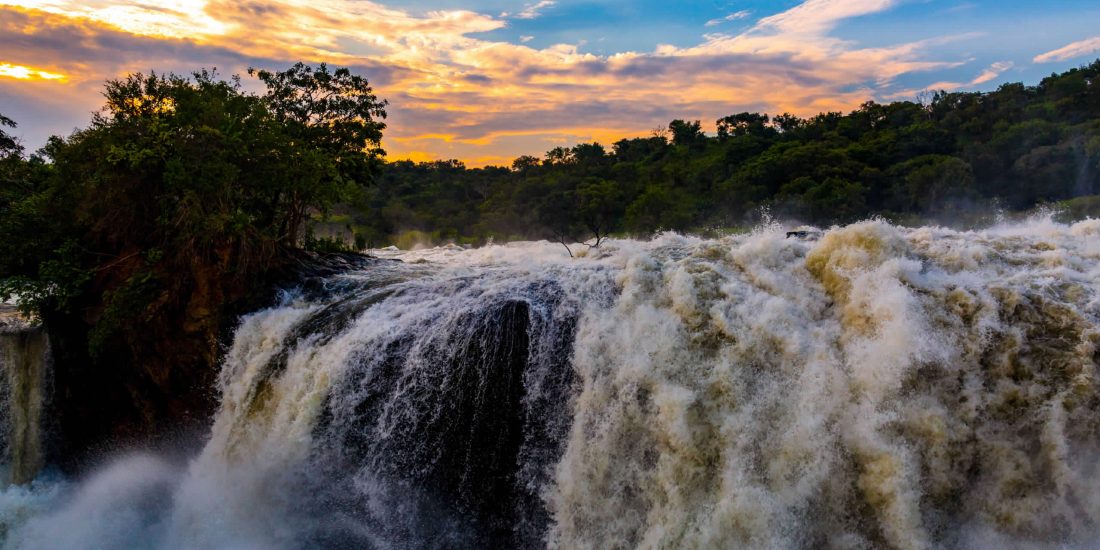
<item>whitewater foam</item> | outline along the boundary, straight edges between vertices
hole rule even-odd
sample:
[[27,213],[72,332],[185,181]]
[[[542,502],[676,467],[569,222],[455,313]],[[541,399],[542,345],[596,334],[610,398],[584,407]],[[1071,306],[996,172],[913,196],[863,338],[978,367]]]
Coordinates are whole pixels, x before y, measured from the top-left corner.
[[[221,405],[205,449],[184,468],[135,457],[35,501],[24,488],[8,488],[0,502],[21,501],[24,514],[8,521],[7,547],[58,547],[93,540],[102,547],[241,548],[470,546],[486,544],[572,548],[859,547],[1090,547],[1095,541],[1100,508],[1097,461],[1100,415],[1096,378],[1100,357],[1100,220],[1061,225],[1047,218],[968,232],[936,227],[906,229],[875,220],[827,230],[817,242],[791,238],[775,223],[745,235],[709,240],[667,233],[645,242],[612,239],[572,260],[560,244],[535,243],[378,252],[396,260],[334,278],[325,295],[289,294],[281,304],[243,319],[220,377]],[[109,501],[122,517],[104,520],[90,502]],[[61,525],[73,525],[74,540],[49,534]]]

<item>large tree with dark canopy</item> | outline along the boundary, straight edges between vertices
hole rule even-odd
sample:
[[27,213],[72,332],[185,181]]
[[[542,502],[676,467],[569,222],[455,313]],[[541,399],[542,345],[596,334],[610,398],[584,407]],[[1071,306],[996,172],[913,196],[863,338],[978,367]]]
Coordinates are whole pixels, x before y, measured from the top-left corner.
[[[261,94],[245,92],[238,77],[224,79],[205,69],[187,77],[171,74],[136,74],[106,82],[104,106],[87,127],[66,137],[55,137],[36,155],[28,158],[8,134],[0,135],[0,235],[0,297],[17,297],[25,310],[45,320],[60,362],[71,368],[58,369],[57,384],[89,400],[73,400],[61,421],[90,442],[107,430],[133,435],[156,429],[156,419],[209,409],[209,391],[220,351],[219,339],[242,311],[257,305],[269,274],[299,256],[297,249],[307,241],[309,221],[335,203],[355,200],[375,178],[382,161],[380,145],[385,103],[374,95],[366,80],[346,70],[298,64],[283,72],[255,71],[267,90]],[[108,419],[95,410],[111,399],[119,404]]]
[[287,147],[279,152],[284,166],[292,169],[279,184],[279,202],[286,215],[283,237],[292,241],[297,239],[312,210],[325,209],[355,192],[359,185],[372,179],[385,153],[381,148],[386,102],[378,99],[365,79],[344,67],[331,71],[323,62],[316,68],[298,62],[286,71],[278,72],[250,69],[248,74],[257,76],[268,87],[261,99],[287,138]]

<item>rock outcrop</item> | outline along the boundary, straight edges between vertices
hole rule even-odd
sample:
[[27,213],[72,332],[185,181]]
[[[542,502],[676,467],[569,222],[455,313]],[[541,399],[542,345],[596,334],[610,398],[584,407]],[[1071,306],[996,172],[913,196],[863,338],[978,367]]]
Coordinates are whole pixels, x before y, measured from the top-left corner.
[[[377,260],[357,254],[318,254],[298,251],[285,256],[277,267],[255,277],[239,277],[230,262],[194,262],[186,272],[157,274],[171,283],[157,295],[140,323],[119,326],[94,355],[89,352],[93,327],[104,318],[103,300],[88,298],[87,303],[63,312],[45,313],[43,321],[53,345],[58,456],[62,469],[75,472],[108,456],[132,447],[185,449],[200,443],[218,402],[214,384],[221,356],[240,315],[271,305],[280,289],[315,286],[321,278]],[[104,296],[121,288],[127,269],[119,269],[123,275],[93,283],[97,287],[88,296]]]
[[22,484],[30,481],[41,469],[47,457],[48,409],[52,392],[49,339],[41,327],[25,319],[11,306],[0,304],[0,452],[0,466],[0,485],[8,483]]

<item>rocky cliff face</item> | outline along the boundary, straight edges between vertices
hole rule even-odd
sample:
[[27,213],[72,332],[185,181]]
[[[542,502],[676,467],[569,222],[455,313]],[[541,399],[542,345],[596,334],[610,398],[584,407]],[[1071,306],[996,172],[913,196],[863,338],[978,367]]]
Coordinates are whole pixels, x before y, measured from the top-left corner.
[[42,469],[47,453],[48,409],[52,392],[49,339],[41,327],[30,323],[9,306],[0,304],[0,453],[0,463],[4,471],[0,471],[0,486],[9,483],[21,484],[30,481]]
[[[171,283],[153,300],[155,307],[138,322],[120,326],[93,356],[88,350],[93,326],[105,316],[101,299],[92,299],[66,312],[46,313],[43,320],[53,344],[58,458],[62,468],[73,472],[98,461],[101,457],[133,446],[186,448],[199,442],[218,403],[214,385],[223,348],[240,315],[269,304],[279,289],[312,284],[314,280],[372,260],[358,255],[322,255],[299,252],[284,257],[279,267],[257,277],[239,277],[228,262],[195,262],[182,272],[157,274]],[[117,276],[110,280],[97,281],[90,296],[99,297],[118,290],[124,277]]]

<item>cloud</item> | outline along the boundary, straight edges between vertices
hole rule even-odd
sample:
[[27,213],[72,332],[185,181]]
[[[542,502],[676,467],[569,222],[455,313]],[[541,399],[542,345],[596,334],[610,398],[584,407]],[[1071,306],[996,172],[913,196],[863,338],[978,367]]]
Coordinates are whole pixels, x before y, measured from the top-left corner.
[[939,13],[947,14],[951,14],[960,13],[966,11],[972,10],[978,7],[977,3],[969,2],[963,2],[965,3],[958,4],[954,6],[940,11]]
[[992,64],[973,79],[967,82],[938,81],[919,89],[908,89],[895,92],[884,97],[889,100],[896,100],[911,99],[923,93],[942,91],[952,91],[964,88],[977,86],[992,81],[1008,70],[1014,67],[1014,63],[1010,61],[1001,61]]
[[0,63],[0,77],[4,77],[22,80],[52,80],[63,81],[67,79],[65,75],[25,66],[8,63]]
[[[484,38],[486,32],[506,27],[507,19],[463,10],[414,13],[366,0],[199,0],[185,3],[163,0],[131,4],[107,0],[51,0],[40,8],[0,6],[0,62],[69,77],[66,82],[0,79],[0,112],[33,112],[36,120],[20,120],[21,129],[34,128],[40,119],[45,134],[86,124],[88,112],[100,103],[102,80],[135,71],[186,71],[214,65],[227,75],[250,66],[281,69],[298,60],[348,66],[369,79],[379,95],[391,101],[385,147],[396,158],[462,158],[472,165],[494,159],[541,153],[547,145],[597,139],[607,143],[626,136],[644,135],[675,117],[711,121],[723,115],[744,110],[805,115],[854,108],[867,99],[896,93],[895,81],[900,75],[958,66],[960,61],[927,60],[925,52],[951,38],[933,37],[928,40],[867,48],[830,34],[840,21],[889,9],[894,0],[810,0],[762,20],[739,34],[710,34],[691,47],[659,46],[652,50],[599,55],[580,51],[577,43],[531,47],[525,35],[518,44]],[[68,105],[69,123],[45,115],[47,101]],[[552,3],[546,0],[528,5],[517,17],[542,14]]]
[[787,34],[802,34],[807,35],[820,34],[833,28],[837,22],[850,18],[884,11],[897,4],[899,0],[808,0],[791,9],[763,19],[758,24],[759,29],[770,29]]
[[1094,37],[1074,42],[1060,48],[1038,55],[1033,58],[1033,62],[1038,63],[1045,63],[1063,61],[1076,57],[1088,55],[1100,51],[1100,36]]
[[994,63],[971,81],[970,85],[979,85],[993,80],[998,77],[1004,72],[1015,65],[1010,61],[1002,61]]
[[535,38],[534,36],[529,35],[525,35],[520,37],[520,41],[521,43],[525,43],[529,42]]
[[535,19],[541,16],[544,9],[554,6],[556,2],[552,0],[541,0],[534,4],[529,4],[520,12],[512,16],[514,19]]
[[747,18],[752,13],[748,10],[742,10],[723,17],[710,20],[705,23],[705,26],[710,27],[721,25],[721,24]]

